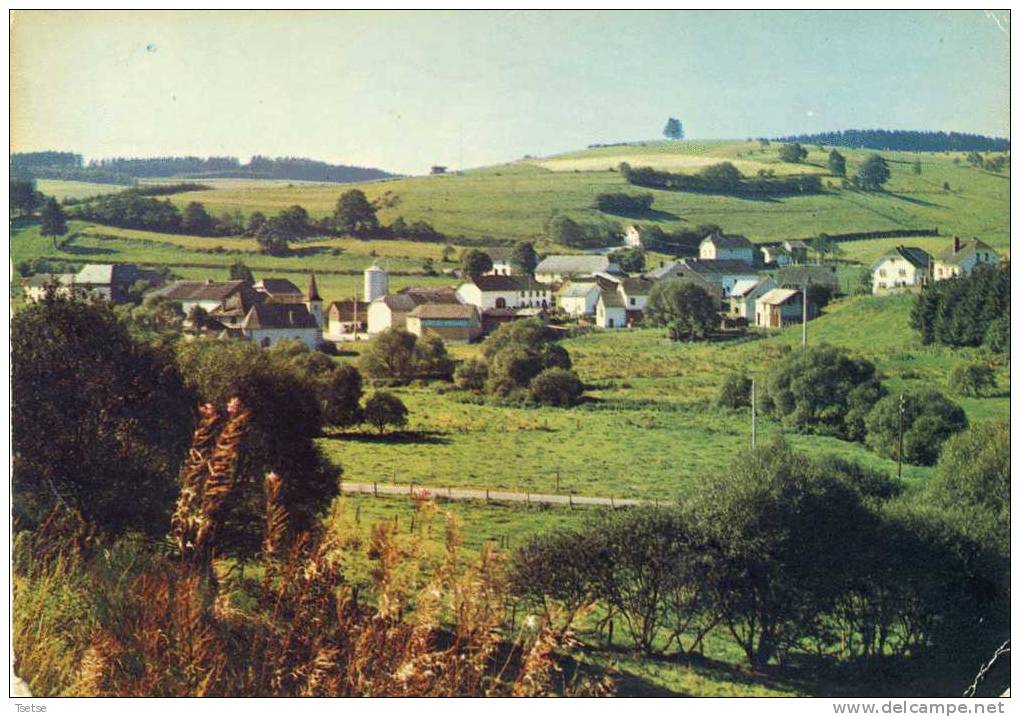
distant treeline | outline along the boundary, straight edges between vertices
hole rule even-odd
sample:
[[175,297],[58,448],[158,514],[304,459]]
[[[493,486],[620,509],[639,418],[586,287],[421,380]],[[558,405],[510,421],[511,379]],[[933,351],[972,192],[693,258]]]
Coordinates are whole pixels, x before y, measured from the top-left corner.
[[247,164],[243,164],[235,157],[178,157],[128,158],[118,157],[91,161],[85,165],[81,155],[61,152],[12,153],[10,160],[12,175],[18,178],[37,178],[60,179],[131,185],[139,178],[160,178],[173,177],[196,178],[246,178],[333,182],[340,183],[378,180],[397,176],[382,170],[344,165],[334,165],[319,161],[293,157],[273,158],[257,155]]
[[[212,186],[193,182],[170,183],[164,184],[140,185],[124,190],[120,194],[130,194],[143,197],[156,196],[163,196],[189,192],[211,190]],[[65,198],[60,202],[66,206],[72,206],[84,204],[94,201],[105,195],[94,195],[96,196],[78,198],[70,197]]]
[[1010,139],[968,133],[896,130],[852,130],[796,135],[777,138],[773,141],[788,143],[794,142],[882,150],[917,151],[1010,151]]
[[814,174],[775,177],[766,170],[754,177],[744,177],[732,163],[725,162],[703,168],[696,174],[681,174],[657,170],[650,167],[634,167],[622,162],[618,169],[629,183],[639,186],[666,190],[711,193],[752,197],[769,197],[820,193],[822,189],[821,177]]

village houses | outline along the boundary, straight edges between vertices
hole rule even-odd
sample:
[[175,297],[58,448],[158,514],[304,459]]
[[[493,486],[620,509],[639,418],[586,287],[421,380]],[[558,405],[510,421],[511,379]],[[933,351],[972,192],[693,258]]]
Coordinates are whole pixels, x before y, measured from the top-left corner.
[[907,247],[901,245],[890,251],[871,265],[872,273],[873,293],[877,294],[903,288],[921,286],[927,281],[930,275],[932,259],[928,253],[918,247]]
[[938,281],[969,274],[979,265],[996,265],[999,259],[998,254],[989,246],[976,238],[971,240],[962,240],[958,237],[954,237],[953,244],[933,260],[933,279]]
[[735,235],[725,235],[720,232],[714,232],[703,239],[699,245],[699,259],[706,260],[727,260],[744,262],[751,266],[755,264],[756,248],[746,237]]
[[572,279],[593,277],[597,272],[622,273],[619,266],[603,255],[551,255],[542,259],[535,268],[535,278],[538,282],[548,284],[559,283]]
[[564,313],[573,318],[578,318],[591,315],[595,313],[597,301],[600,293],[599,286],[592,282],[571,282],[562,287],[557,298],[558,306]]

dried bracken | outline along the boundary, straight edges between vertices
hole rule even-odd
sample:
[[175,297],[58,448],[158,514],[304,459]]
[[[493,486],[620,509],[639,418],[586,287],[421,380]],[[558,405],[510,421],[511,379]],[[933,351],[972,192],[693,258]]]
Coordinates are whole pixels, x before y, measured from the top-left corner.
[[[423,536],[430,534],[438,511],[431,496],[416,495],[412,536],[400,536],[391,521],[374,526],[366,552],[372,564],[371,599],[359,598],[359,587],[347,581],[341,564],[360,543],[334,526],[292,536],[281,500],[286,480],[272,472],[265,476],[265,518],[261,580],[244,582],[215,553],[216,526],[232,496],[233,475],[250,413],[237,400],[229,406],[224,421],[213,406],[204,406],[181,477],[181,492],[169,531],[176,554],[162,553],[152,545],[143,558],[132,553],[127,568],[118,567],[119,553],[91,549],[97,538],[80,516],[57,512],[16,551],[17,574],[15,647],[21,657],[29,654],[64,627],[60,620],[49,620],[43,592],[66,587],[92,601],[83,609],[92,615],[74,645],[62,645],[60,654],[76,656],[67,676],[46,670],[43,658],[23,660],[21,670],[37,690],[41,684],[54,693],[114,696],[230,695],[235,696],[368,696],[540,695],[552,693],[555,679],[564,692],[556,657],[565,642],[544,617],[512,626],[502,555],[487,547],[476,562],[465,566],[460,557],[461,538],[452,515],[447,517],[446,547],[441,560],[429,559]],[[583,686],[588,694],[605,694],[606,684]]]

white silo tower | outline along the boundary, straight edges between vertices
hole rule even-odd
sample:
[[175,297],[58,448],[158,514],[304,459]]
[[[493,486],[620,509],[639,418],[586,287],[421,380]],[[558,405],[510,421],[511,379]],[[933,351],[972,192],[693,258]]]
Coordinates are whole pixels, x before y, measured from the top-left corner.
[[388,294],[388,273],[377,265],[373,265],[364,271],[364,301],[371,302],[380,297]]

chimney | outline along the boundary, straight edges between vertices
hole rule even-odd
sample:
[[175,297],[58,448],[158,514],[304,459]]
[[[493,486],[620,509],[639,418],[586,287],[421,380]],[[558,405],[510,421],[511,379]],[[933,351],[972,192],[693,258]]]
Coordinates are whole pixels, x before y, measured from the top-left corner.
[[959,236],[954,236],[954,253],[958,253],[960,251],[961,243]]

